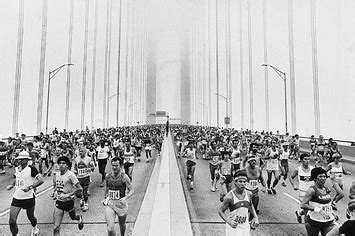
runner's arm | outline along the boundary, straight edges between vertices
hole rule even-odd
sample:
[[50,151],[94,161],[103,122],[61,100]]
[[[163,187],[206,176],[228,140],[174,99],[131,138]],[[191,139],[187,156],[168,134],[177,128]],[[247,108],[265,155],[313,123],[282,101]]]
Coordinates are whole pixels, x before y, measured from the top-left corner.
[[134,191],[134,190],[131,184],[131,180],[129,179],[128,175],[125,175],[124,179],[126,186],[126,187],[128,190],[128,192],[124,198],[127,199],[131,197],[133,195]]

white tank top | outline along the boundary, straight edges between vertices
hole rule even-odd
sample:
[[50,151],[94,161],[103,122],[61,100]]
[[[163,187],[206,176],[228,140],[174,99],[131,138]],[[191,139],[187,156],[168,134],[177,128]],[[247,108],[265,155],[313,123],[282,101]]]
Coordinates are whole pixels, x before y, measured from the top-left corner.
[[131,146],[129,151],[127,151],[126,147],[124,150],[124,162],[127,163],[127,162],[130,163],[134,163],[134,152],[132,147]]
[[280,155],[280,159],[283,160],[288,160],[290,154],[289,149],[287,152],[283,150],[282,154]]
[[332,168],[330,170],[330,174],[331,178],[332,178],[336,181],[341,181],[343,177],[343,168],[340,162],[338,167],[336,167],[332,165]]
[[241,200],[237,198],[232,189],[231,191],[233,198],[233,203],[229,205],[229,212],[230,210],[229,218],[234,220],[238,223],[237,227],[240,228],[248,228],[249,226],[249,214],[248,210],[250,206],[250,200],[248,196],[248,192],[246,190],[245,193],[245,197]]
[[187,148],[186,151],[186,156],[187,160],[189,160],[195,162],[196,162],[196,150],[194,147],[191,151],[190,148]]
[[301,191],[306,192],[310,186],[311,187],[314,183],[315,182],[311,180],[311,170],[314,168],[311,166],[309,166],[309,171],[307,172],[306,173],[300,165],[298,168],[298,177],[299,185],[298,189]]

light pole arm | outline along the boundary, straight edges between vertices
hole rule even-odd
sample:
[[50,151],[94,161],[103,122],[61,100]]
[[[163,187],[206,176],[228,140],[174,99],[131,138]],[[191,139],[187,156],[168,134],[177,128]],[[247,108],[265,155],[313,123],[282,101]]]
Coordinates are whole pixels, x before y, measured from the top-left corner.
[[286,73],[271,65],[267,64],[262,64],[262,66],[269,67],[270,67],[279,75],[282,80],[285,80],[286,74]]
[[49,71],[49,80],[51,80],[63,67],[68,66],[74,66],[74,64],[68,63],[69,64],[64,64],[57,68],[52,71]]

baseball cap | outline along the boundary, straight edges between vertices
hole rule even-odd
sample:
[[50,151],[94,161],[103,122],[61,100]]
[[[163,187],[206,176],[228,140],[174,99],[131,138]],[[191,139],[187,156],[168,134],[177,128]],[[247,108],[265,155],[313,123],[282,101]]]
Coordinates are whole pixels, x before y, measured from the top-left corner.
[[16,156],[15,160],[21,159],[25,159],[32,160],[32,159],[27,151],[21,151],[17,157]]

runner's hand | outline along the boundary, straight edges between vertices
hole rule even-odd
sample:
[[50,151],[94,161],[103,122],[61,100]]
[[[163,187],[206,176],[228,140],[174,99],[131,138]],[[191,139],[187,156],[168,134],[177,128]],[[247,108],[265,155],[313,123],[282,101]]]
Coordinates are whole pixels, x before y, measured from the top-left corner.
[[235,220],[230,219],[226,222],[233,228],[236,228],[238,224]]
[[68,194],[62,193],[57,195],[58,200],[63,200],[70,197]]
[[264,187],[260,189],[262,190],[261,191],[264,193],[266,192],[266,188]]
[[252,228],[256,228],[260,225],[259,224],[258,218],[253,218],[253,219],[250,223],[250,224]]
[[15,186],[13,185],[9,185],[5,188],[8,190],[10,190]]

